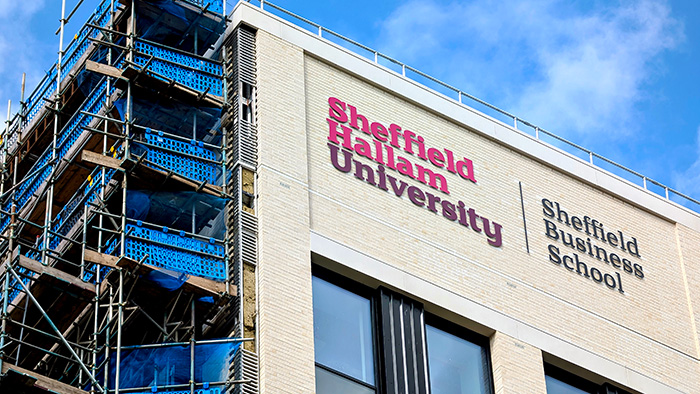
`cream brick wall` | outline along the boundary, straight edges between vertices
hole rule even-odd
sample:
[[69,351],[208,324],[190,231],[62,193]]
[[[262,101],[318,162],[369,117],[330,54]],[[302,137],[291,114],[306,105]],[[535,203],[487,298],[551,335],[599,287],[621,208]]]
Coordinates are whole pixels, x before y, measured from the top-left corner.
[[[260,142],[260,166],[258,170],[259,264],[258,268],[259,342],[261,393],[311,393],[314,387],[313,330],[309,236],[311,230],[466,299],[475,302],[645,376],[690,393],[700,393],[700,347],[698,340],[700,321],[700,234],[632,205],[425,109],[327,64],[264,31],[257,32],[258,72],[257,113]],[[454,203],[460,200],[479,214],[503,225],[503,247],[488,246],[485,236],[411,203],[405,194],[402,199],[332,167],[327,142],[328,98],[333,96],[353,105],[371,121],[399,124],[425,137],[427,146],[449,149],[474,161],[477,185],[444,171],[437,170],[446,176],[451,192],[448,196],[388,169],[389,175]],[[641,260],[604,244],[597,244],[644,267],[645,278],[641,280],[577,251],[583,262],[606,273],[620,272],[626,294],[611,290],[548,261],[548,245],[552,244],[568,255],[574,251],[546,237],[541,199],[557,200],[568,213],[581,217],[588,215],[604,223],[606,230],[637,238]],[[541,350],[499,332],[490,341],[497,393],[544,392]],[[417,157],[396,151],[414,163],[427,164]],[[523,219],[527,220],[529,253],[526,249]],[[353,158],[376,168],[376,164],[355,154]],[[521,210],[520,183],[523,189],[525,218]],[[558,225],[577,237],[583,235],[569,227]],[[355,130],[354,134],[371,142],[371,138]],[[427,305],[433,311],[440,305]]]
[[[687,293],[687,305],[689,312],[694,316],[695,346],[700,349],[700,234],[681,225],[676,226],[679,255],[682,262],[684,271],[686,275],[686,282],[684,288]],[[696,364],[697,374],[700,375],[700,363]]]
[[309,215],[306,161],[306,146],[303,67],[304,59],[302,51],[262,31],[257,33],[257,73],[258,79],[257,112],[259,136],[258,201],[257,214],[259,222],[258,304],[260,375],[260,394],[295,393],[314,393],[314,374],[313,330],[310,253],[309,248]]
[[546,386],[541,351],[523,342],[502,333],[497,332],[491,337],[490,344],[495,394],[546,394]]
[[[307,57],[306,77],[311,225],[313,230],[472,300],[500,311],[581,347],[673,386],[692,392],[700,392],[693,320],[689,312],[673,224],[513,151],[374,86],[311,57]],[[427,210],[413,205],[406,196],[400,198],[332,167],[328,145],[328,97],[336,97],[354,106],[371,121],[379,121],[387,126],[394,122],[423,136],[429,146],[449,149],[474,161],[477,185],[444,171],[451,192],[450,197],[388,169],[392,176],[453,202],[461,200],[480,214],[503,225],[503,247],[497,248],[488,245],[484,236]],[[621,230],[628,237],[634,236],[638,242],[641,260],[606,245],[600,245],[644,267],[645,279],[640,279],[620,271],[625,295],[582,277],[548,261],[548,244],[554,244],[570,255],[572,250],[546,238],[541,201],[544,197],[559,202],[567,212],[580,217],[587,215],[603,222],[608,231]],[[526,250],[518,182],[522,182],[531,253]],[[586,265],[614,275],[617,269],[579,252]],[[355,154],[353,158],[377,168],[374,163]],[[415,157],[408,157],[414,163],[426,163]],[[352,133],[371,141],[363,132]]]

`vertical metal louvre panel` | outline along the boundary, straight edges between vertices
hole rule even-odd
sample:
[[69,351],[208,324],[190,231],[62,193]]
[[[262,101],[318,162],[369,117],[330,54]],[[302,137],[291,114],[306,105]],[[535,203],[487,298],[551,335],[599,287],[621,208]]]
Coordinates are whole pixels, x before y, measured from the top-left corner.
[[[240,189],[241,169],[240,167],[236,167],[231,170],[230,180],[227,186],[230,191],[231,198],[227,206],[228,212],[227,226],[229,230],[227,234],[229,241],[233,242],[233,239],[238,235],[237,226],[240,222],[240,212],[239,208],[241,205]],[[229,252],[233,252],[230,258],[236,259],[235,252],[231,251]]]
[[240,211],[242,227],[241,240],[242,248],[241,252],[243,261],[252,265],[257,265],[257,218],[253,215],[245,211]]
[[240,142],[239,131],[240,127],[239,114],[240,113],[239,108],[240,105],[239,100],[239,95],[236,91],[234,95],[229,95],[230,101],[230,108],[228,112],[230,115],[230,119],[233,124],[229,129],[227,137],[229,144],[228,160],[227,165],[232,168],[240,162]]
[[255,169],[257,162],[257,131],[255,126],[249,122],[244,120],[240,120],[239,123],[240,128],[238,138],[240,161]]
[[258,383],[258,364],[257,355],[240,347],[234,358],[233,368],[229,370],[229,380],[236,381],[243,381],[247,383],[233,385],[231,390],[229,392],[233,394],[257,394],[259,390]]
[[[227,57],[224,61],[228,106],[224,120],[227,133],[228,148],[226,164],[231,175],[227,182],[228,189],[233,197],[228,206],[229,249],[229,276],[238,289],[238,295],[234,302],[234,312],[237,317],[234,332],[235,336],[240,337],[244,336],[243,301],[245,299],[243,281],[243,263],[257,266],[257,219],[255,214],[243,210],[242,193],[243,169],[255,172],[258,158],[257,130],[255,125],[254,108],[256,77],[255,50],[255,31],[243,25],[235,29],[225,44]],[[228,392],[239,394],[258,394],[258,361],[257,354],[245,349],[241,346],[235,356],[229,370],[229,379],[240,383],[231,385]],[[244,91],[251,97],[244,97]]]
[[240,82],[244,82],[252,85],[256,85],[255,41],[255,31],[245,25],[241,25],[237,30],[236,34],[237,46],[237,51],[235,59],[237,76]]
[[227,39],[224,44],[226,51],[226,56],[223,60],[225,82],[225,90],[227,101],[227,106],[222,118],[222,124],[229,125],[233,123],[235,118],[234,110],[238,107],[232,103],[234,99],[237,96],[238,86],[236,75],[235,66],[234,42],[236,33],[232,33]]
[[228,242],[231,246],[228,257],[229,265],[229,277],[238,290],[238,295],[233,304],[233,311],[235,318],[234,337],[243,337],[242,322],[242,308],[241,304],[242,294],[242,268],[241,247],[239,226],[240,220],[240,167],[236,167],[231,176],[231,181],[229,186],[229,190],[233,190],[232,197],[227,207],[229,215],[229,220],[227,224],[228,232],[227,231]]
[[424,312],[422,304],[381,287],[377,311],[380,321],[380,351],[382,355],[381,359],[380,372],[386,393],[395,394],[428,394],[426,359],[427,352],[425,347],[424,332]]
[[247,166],[253,168],[257,165],[257,132],[255,124],[249,120],[244,119],[241,112],[241,107],[247,100],[241,97],[242,86],[246,84],[254,88],[256,84],[255,63],[255,33],[249,30],[246,26],[242,26],[232,33],[233,38],[227,41],[229,57],[225,62],[228,87],[229,107],[227,112],[228,118],[233,124],[229,134],[230,147],[229,158],[230,164],[243,163]]
[[[236,130],[230,134],[229,140],[231,143],[228,155],[228,165],[233,166],[240,162],[249,168],[256,168],[258,156],[257,149],[258,143],[256,126],[245,120],[239,118],[239,110],[233,110],[234,118],[238,119],[237,123],[234,127]],[[238,95],[235,96],[233,105],[238,109]]]

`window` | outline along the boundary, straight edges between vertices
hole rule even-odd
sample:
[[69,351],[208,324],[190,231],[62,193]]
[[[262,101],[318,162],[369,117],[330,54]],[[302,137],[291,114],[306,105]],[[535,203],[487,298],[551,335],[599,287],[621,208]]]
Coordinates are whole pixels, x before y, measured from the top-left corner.
[[370,300],[337,286],[317,277],[313,277],[314,344],[315,349],[317,393],[341,393],[346,394],[375,393],[374,356]]
[[491,394],[490,369],[486,347],[442,330],[426,323],[426,334],[431,394]]
[[381,392],[409,392],[417,394],[491,394],[493,390],[489,363],[488,340],[442,320],[430,317],[427,324],[422,304],[385,288],[365,289],[325,270],[314,267],[313,288],[314,335],[316,374],[316,393],[321,394],[367,394]]
[[545,364],[545,375],[547,394],[630,394],[625,391],[617,388],[608,383],[601,385],[588,381],[580,377],[553,366]]
[[595,391],[584,390],[562,380],[546,375],[545,377],[546,381],[547,393],[550,394],[587,394],[595,393]]

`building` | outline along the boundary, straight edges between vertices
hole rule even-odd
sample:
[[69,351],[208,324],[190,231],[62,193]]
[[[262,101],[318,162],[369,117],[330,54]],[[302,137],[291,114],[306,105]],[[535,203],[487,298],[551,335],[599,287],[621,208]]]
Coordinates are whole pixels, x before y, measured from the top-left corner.
[[415,81],[437,82],[404,65],[268,3],[238,3],[232,11],[219,1],[189,0],[103,2],[5,128],[2,143],[2,327],[0,339],[0,392],[17,393],[348,393],[700,393],[700,214],[676,202],[699,203],[642,176],[637,184],[608,170],[625,171],[588,151],[583,159],[545,142],[552,135],[515,117],[507,124],[472,108],[484,104],[443,84],[439,93]]

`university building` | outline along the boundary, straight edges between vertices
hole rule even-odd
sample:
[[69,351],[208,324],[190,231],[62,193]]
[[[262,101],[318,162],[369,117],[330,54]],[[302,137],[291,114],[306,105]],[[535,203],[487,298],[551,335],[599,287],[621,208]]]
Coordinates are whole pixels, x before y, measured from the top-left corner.
[[73,40],[67,37],[57,60],[37,88],[26,94],[3,130],[0,235],[1,274],[0,393],[197,393],[439,394],[484,393],[700,394],[700,202],[562,139],[384,55],[267,2],[103,0]]

